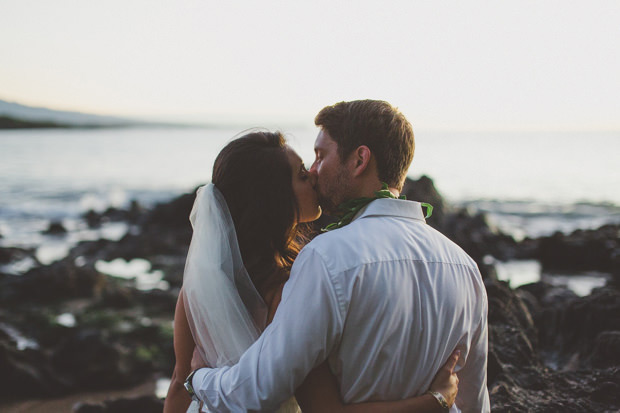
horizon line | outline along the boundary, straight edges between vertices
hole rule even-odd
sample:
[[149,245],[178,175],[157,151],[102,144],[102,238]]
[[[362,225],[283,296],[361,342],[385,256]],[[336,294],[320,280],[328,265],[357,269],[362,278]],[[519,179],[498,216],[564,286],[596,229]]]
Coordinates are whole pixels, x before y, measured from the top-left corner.
[[[56,106],[48,106],[44,104],[17,100],[0,96],[0,101],[36,109],[43,109],[53,111],[123,119],[129,121],[146,122],[169,123],[181,126],[217,128],[228,127],[246,127],[248,123],[262,123],[268,125],[278,124],[282,126],[309,129],[315,128],[312,120],[306,121],[303,115],[287,113],[277,114],[256,114],[244,113],[240,114],[224,113],[198,113],[172,114],[157,114],[133,113],[119,114],[118,112],[92,111],[70,107]],[[603,125],[581,124],[563,125],[551,123],[547,124],[529,123],[516,125],[511,123],[488,123],[484,124],[458,123],[447,124],[443,122],[412,122],[414,130],[456,132],[460,131],[475,132],[611,132],[620,132],[620,125]],[[217,122],[214,118],[220,118]]]

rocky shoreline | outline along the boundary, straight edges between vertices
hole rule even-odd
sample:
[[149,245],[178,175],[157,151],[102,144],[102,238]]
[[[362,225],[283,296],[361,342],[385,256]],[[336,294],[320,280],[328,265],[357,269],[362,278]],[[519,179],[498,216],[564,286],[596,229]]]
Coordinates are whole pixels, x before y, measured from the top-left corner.
[[[67,257],[48,265],[36,265],[21,276],[0,273],[0,370],[3,374],[0,386],[0,404],[36,398],[56,397],[89,391],[124,389],[158,377],[169,377],[174,363],[172,343],[172,320],[191,232],[188,217],[195,194],[187,194],[147,211],[135,203],[127,211],[111,209],[101,214],[90,212],[83,217],[91,228],[112,221],[126,222],[129,232],[119,241],[100,240],[82,242],[71,249]],[[489,352],[488,381],[493,412],[611,412],[620,410],[620,225],[607,225],[595,230],[580,230],[568,235],[560,234],[518,242],[488,225],[484,215],[473,215],[466,210],[453,208],[444,201],[429,178],[423,177],[416,181],[408,180],[404,189],[407,198],[431,203],[435,208],[429,223],[452,239],[476,260],[483,274],[489,299]],[[597,271],[609,274],[607,286],[595,289],[588,296],[579,297],[566,288],[539,282],[513,289],[497,278],[493,260],[536,259],[544,270]],[[134,281],[108,276],[97,270],[96,262],[118,259],[146,259],[154,269],[161,272],[170,289],[139,290]],[[163,403],[154,396],[137,398],[124,398],[96,404],[82,403],[73,408],[77,412],[161,411]],[[0,265],[28,258],[36,261],[32,249],[0,248]],[[50,230],[62,237],[62,229],[51,225]]]

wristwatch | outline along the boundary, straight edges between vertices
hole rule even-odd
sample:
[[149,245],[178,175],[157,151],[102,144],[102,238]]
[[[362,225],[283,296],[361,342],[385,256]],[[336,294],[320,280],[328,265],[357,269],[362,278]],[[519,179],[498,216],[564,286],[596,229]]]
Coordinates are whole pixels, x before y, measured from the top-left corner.
[[195,374],[198,370],[193,370],[186,379],[184,383],[184,386],[193,401],[200,401],[197,396],[194,390],[192,383],[193,378]]

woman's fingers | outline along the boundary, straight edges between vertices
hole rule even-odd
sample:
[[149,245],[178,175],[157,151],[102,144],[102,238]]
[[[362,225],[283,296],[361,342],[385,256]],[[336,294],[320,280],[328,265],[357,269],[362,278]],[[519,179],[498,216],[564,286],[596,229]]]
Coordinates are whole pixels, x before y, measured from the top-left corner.
[[459,350],[455,350],[450,356],[444,366],[445,369],[449,370],[450,373],[453,373],[455,367],[460,357],[461,351]]

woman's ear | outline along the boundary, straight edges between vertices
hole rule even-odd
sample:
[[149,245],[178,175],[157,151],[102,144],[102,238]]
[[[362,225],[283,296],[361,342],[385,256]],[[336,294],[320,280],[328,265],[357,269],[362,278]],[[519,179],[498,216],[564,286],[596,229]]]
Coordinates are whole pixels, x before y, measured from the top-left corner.
[[363,145],[355,149],[352,155],[352,160],[354,163],[353,167],[352,174],[355,177],[362,175],[367,169],[372,157],[372,153],[368,147]]

